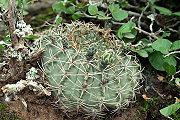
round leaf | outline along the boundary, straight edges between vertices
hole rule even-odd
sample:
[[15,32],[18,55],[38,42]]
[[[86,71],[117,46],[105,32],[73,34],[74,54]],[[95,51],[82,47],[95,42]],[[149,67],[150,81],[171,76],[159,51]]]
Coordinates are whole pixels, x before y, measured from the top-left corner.
[[91,5],[88,7],[88,11],[90,15],[94,15],[98,13],[98,9],[97,6],[93,5]]
[[152,53],[154,51],[152,47],[145,47],[144,50],[149,53]]
[[61,1],[59,2],[55,2],[52,6],[53,10],[58,13],[62,12],[66,10],[64,3]]
[[164,68],[166,72],[170,75],[174,75],[176,72],[176,67],[167,63],[168,62],[164,62],[163,65]]
[[173,15],[180,16],[180,11],[178,12],[174,12]]
[[132,31],[131,30],[137,25],[133,22],[129,22],[124,24],[119,28],[118,33],[118,37],[122,39],[123,37],[123,33],[127,33]]
[[122,10],[118,9],[120,10],[117,10],[113,12],[112,11],[112,15],[114,19],[119,21],[122,20],[126,19],[128,17],[128,13],[126,11]]
[[102,11],[98,11],[98,19],[103,19],[101,20],[110,19],[113,17],[110,17],[106,16],[104,12]]
[[62,22],[62,17],[57,17],[55,21],[55,24],[58,25]]
[[175,81],[176,85],[179,86],[180,86],[180,78],[176,78]]
[[169,40],[165,39],[159,39],[154,42],[152,44],[153,49],[156,49],[154,50],[159,51],[164,54],[168,54],[169,52],[169,50],[172,44]]
[[176,104],[169,105],[169,106],[164,108],[160,110],[160,113],[165,116],[169,116],[176,112],[180,107],[180,103],[176,103]]
[[73,19],[76,20],[82,17],[81,12],[77,11],[79,12],[74,13],[72,16]]
[[124,32],[123,37],[131,39],[135,38],[135,35],[131,33],[125,33]]
[[148,58],[150,63],[154,68],[158,70],[163,71],[165,70],[163,66],[164,60],[163,62],[162,54],[160,52],[156,51],[152,53],[151,53]]
[[155,5],[152,6],[160,12],[160,14],[168,15],[172,15],[172,13],[169,9]]
[[5,47],[2,45],[0,45],[0,51],[3,51]]
[[144,50],[138,50],[137,53],[141,56],[145,58],[148,57],[148,53]]
[[169,56],[165,58],[164,61],[165,62],[166,62],[171,65],[176,66],[177,62],[175,58],[173,56]]
[[171,51],[174,50],[180,49],[180,40],[178,40],[174,42],[173,43],[171,47]]
[[108,6],[108,8],[110,11],[112,13],[118,10],[119,10],[119,4],[112,4]]
[[105,13],[102,11],[98,11],[98,14],[101,16],[105,16]]
[[66,13],[71,14],[73,14],[75,11],[75,6],[71,6],[66,9]]

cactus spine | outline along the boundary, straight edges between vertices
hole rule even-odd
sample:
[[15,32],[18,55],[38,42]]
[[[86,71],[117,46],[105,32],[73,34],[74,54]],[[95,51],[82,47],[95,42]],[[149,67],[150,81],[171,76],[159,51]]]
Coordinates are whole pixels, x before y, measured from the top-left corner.
[[141,77],[140,64],[138,64],[136,57],[124,52],[123,47],[124,44],[120,41],[116,39],[115,35],[110,34],[111,30],[109,29],[101,29],[93,24],[89,23],[84,23],[76,21],[69,24],[63,24],[58,27],[53,27],[49,30],[43,33],[40,44],[41,43],[40,47],[45,50],[43,57],[43,64],[47,77],[47,81],[48,81],[58,100],[60,106],[64,109],[70,111],[85,111],[92,115],[104,112],[102,111],[114,110],[114,111],[129,104],[135,95],[135,91],[139,84],[139,80]]

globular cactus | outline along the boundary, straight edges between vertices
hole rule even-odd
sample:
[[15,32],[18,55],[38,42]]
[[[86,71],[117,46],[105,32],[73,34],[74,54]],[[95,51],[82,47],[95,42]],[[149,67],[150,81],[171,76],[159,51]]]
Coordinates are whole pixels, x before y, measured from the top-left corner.
[[89,23],[84,23],[76,21],[69,24],[63,24],[57,27],[53,27],[49,30],[43,33],[41,38],[40,47],[44,49],[45,51],[43,55],[43,67],[44,67],[48,82],[51,88],[58,100],[60,107],[68,111],[85,111],[91,115],[97,115],[103,113],[103,111],[107,111],[111,110],[115,111],[128,105],[133,99],[135,95],[135,90],[138,89],[139,83],[141,76],[141,67],[138,63],[136,57],[125,52],[123,48],[124,46],[123,42],[119,41],[113,34],[110,34],[111,30],[109,29],[101,29],[93,24]]

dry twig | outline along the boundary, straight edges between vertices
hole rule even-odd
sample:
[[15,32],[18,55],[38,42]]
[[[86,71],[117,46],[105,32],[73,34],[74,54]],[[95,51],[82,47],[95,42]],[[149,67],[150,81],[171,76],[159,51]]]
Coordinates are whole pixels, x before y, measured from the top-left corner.
[[14,35],[14,32],[16,29],[16,25],[15,27],[17,20],[16,11],[17,13],[16,4],[16,0],[8,0],[8,10],[7,21],[7,25],[9,28],[10,35],[12,43],[13,48],[16,50],[24,48],[24,41],[22,37],[18,37],[15,33]]

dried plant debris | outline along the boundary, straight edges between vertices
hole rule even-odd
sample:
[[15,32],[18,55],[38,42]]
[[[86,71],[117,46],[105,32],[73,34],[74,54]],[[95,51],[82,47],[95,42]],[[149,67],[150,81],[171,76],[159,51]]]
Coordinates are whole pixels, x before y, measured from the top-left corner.
[[29,80],[31,81],[25,80],[21,80],[19,81],[15,84],[8,84],[2,87],[1,89],[5,95],[5,101],[11,101],[13,98],[14,100],[18,99],[18,95],[17,97],[18,92],[22,91],[25,87],[28,87],[33,90],[33,91],[39,93],[37,94],[41,94],[49,96],[51,95],[51,92],[50,92],[44,88],[41,84],[39,84],[36,82]]

